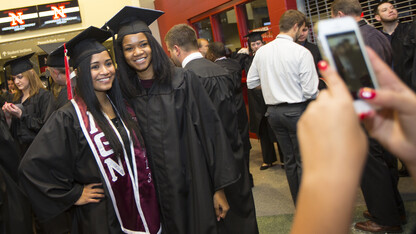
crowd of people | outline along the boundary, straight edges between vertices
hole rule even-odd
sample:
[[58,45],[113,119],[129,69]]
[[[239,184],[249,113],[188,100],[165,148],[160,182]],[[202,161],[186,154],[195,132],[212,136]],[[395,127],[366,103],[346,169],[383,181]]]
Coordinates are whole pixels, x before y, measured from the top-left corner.
[[[187,24],[174,25],[164,37],[168,55],[152,34],[149,25],[162,15],[162,11],[126,6],[106,22],[102,28],[88,27],[68,42],[54,45],[49,49],[46,64],[53,83],[51,91],[45,89],[30,60],[34,53],[5,62],[11,68],[6,88],[2,86],[0,120],[0,228],[2,233],[241,233],[254,234],[259,233],[252,190],[254,183],[249,169],[250,149],[249,131],[257,134],[261,147],[263,162],[259,170],[266,170],[274,165],[279,157],[285,170],[291,196],[296,209],[291,233],[349,233],[357,189],[360,185],[368,209],[362,214],[368,221],[355,223],[355,229],[372,232],[400,232],[407,221],[405,208],[398,189],[398,157],[416,181],[416,96],[414,92],[416,85],[416,59],[416,23],[400,24],[397,11],[391,3],[383,1],[376,6],[374,14],[383,27],[381,32],[368,24],[361,16],[362,10],[358,0],[335,0],[331,5],[332,17],[352,16],[359,26],[381,89],[361,88],[359,97],[377,108],[359,116],[355,113],[350,92],[338,73],[323,60],[316,45],[307,41],[310,26],[305,15],[298,10],[286,10],[279,20],[279,33],[273,41],[265,43],[261,36],[265,31],[254,31],[247,35],[248,47],[231,54],[222,42],[213,42],[197,37],[195,30]],[[244,101],[241,82],[243,70],[247,76],[248,115]],[[113,37],[114,57],[102,43]]]

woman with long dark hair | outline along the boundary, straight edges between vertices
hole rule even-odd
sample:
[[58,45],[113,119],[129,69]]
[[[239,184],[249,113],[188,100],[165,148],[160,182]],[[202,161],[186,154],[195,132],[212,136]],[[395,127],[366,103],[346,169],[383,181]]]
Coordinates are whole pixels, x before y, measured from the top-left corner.
[[104,25],[117,34],[115,49],[118,66],[120,73],[120,83],[125,96],[134,109],[141,128],[148,152],[150,165],[152,169],[162,218],[163,231],[167,233],[217,233],[229,208],[223,189],[237,180],[238,176],[231,148],[218,115],[213,105],[198,78],[194,73],[179,68],[175,68],[160,45],[152,35],[148,25],[158,18],[164,12],[134,7],[125,7]]
[[140,134],[138,125],[130,115],[123,100],[116,76],[115,67],[108,51],[101,43],[112,35],[107,32],[94,27],[89,27],[67,43],[68,51],[73,67],[76,68],[77,82],[74,99],[55,112],[39,134],[23,159],[19,169],[21,181],[32,203],[35,213],[41,222],[47,223],[55,217],[69,210],[73,213],[70,233],[161,233],[159,211],[150,169],[148,165],[146,153]]

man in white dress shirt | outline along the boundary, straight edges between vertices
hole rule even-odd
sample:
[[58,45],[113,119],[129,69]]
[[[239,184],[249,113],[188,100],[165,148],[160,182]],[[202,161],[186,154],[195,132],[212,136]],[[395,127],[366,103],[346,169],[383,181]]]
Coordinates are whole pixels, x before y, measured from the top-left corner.
[[309,50],[295,42],[305,26],[306,18],[304,14],[296,10],[288,10],[282,16],[279,22],[280,33],[275,40],[261,47],[257,52],[248,74],[247,85],[249,89],[261,88],[265,102],[268,107],[267,111],[268,121],[274,132],[278,141],[284,156],[284,161],[286,173],[292,197],[295,204],[299,188],[302,170],[296,131],[297,122],[304,111],[309,101],[315,98],[318,92],[318,76],[315,67],[313,57]]

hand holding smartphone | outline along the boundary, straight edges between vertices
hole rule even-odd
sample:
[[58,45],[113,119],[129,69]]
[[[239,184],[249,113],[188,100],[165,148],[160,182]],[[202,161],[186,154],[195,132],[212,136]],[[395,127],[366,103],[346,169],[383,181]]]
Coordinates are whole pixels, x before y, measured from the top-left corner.
[[351,93],[354,99],[354,107],[357,114],[365,113],[370,111],[373,109],[369,104],[364,101],[359,99],[358,94],[359,90],[363,87],[378,88],[378,84],[376,79],[365,49],[365,45],[360,32],[357,22],[350,16],[319,21],[317,26],[319,47],[321,52],[332,67],[336,69],[345,82]]

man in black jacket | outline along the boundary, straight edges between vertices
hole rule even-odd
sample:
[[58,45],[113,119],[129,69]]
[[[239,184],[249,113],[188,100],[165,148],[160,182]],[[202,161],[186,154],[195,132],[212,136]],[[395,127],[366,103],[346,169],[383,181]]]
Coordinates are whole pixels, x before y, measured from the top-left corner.
[[[305,27],[302,31],[299,37],[296,42],[301,45],[308,49],[311,53],[314,59],[315,65],[321,60],[322,60],[322,57],[320,53],[319,49],[317,45],[309,42],[307,39],[308,39],[308,35],[310,28],[310,23],[308,22],[307,21]],[[320,77],[319,73],[319,70],[317,69],[318,74]]]
[[416,61],[415,57],[416,51],[416,21],[408,23],[400,23],[398,20],[398,13],[396,8],[388,1],[384,0],[377,4],[374,10],[375,19],[381,23],[383,27],[382,31],[385,36],[390,40],[393,52],[393,69],[404,82],[416,92],[416,72],[414,71],[416,68]]

